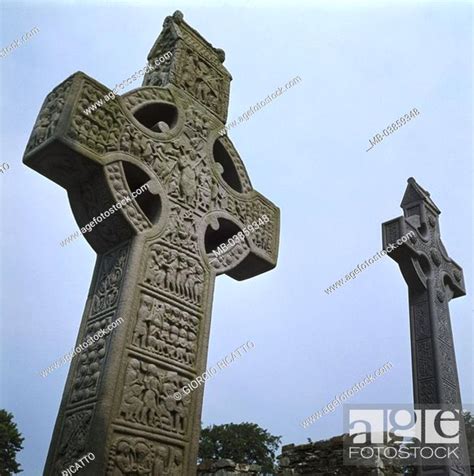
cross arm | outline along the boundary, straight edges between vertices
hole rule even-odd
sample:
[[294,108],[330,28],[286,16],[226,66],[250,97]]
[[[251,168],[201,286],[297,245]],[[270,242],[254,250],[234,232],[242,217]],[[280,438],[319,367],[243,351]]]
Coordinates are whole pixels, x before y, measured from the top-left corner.
[[273,269],[277,263],[279,244],[280,210],[270,201],[257,192],[253,191],[244,198],[233,196],[226,210],[212,213],[206,217],[206,228],[212,233],[225,233],[221,236],[228,237],[229,251],[216,258],[216,250],[212,248],[217,242],[211,238],[210,242],[215,244],[210,246],[203,241],[203,247],[207,256],[208,263],[218,275],[224,273],[237,280],[244,280]]
[[408,286],[413,288],[426,289],[427,285],[427,277],[425,264],[428,247],[421,238],[415,225],[409,221],[404,217],[398,217],[382,224],[382,235],[383,247],[386,251],[393,247],[388,256],[398,263],[402,274]]
[[[134,163],[142,185],[154,179],[153,186],[149,187],[151,194],[157,194],[161,186],[158,182],[135,157],[120,151],[120,136],[124,126],[128,121],[126,109],[120,97],[105,103],[97,110],[88,115],[86,109],[109,94],[110,90],[83,73],[77,72],[54,89],[46,98],[40,111],[25,151],[23,160],[25,164],[57,183],[67,190],[74,215],[81,229],[98,216],[131,195],[133,191],[128,184],[123,162]],[[135,199],[130,199],[109,219],[84,235],[92,247],[99,253],[129,238],[135,233],[151,228],[152,224]]]

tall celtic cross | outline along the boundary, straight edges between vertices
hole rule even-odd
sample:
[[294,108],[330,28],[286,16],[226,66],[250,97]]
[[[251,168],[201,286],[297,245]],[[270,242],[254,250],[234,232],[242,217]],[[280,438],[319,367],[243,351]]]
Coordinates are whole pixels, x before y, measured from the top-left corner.
[[[449,256],[440,239],[439,217],[440,211],[431,199],[429,194],[414,179],[410,177],[401,205],[405,215],[382,224],[384,248],[395,242],[411,232],[410,238],[391,252],[389,256],[396,261],[408,286],[414,396],[415,408],[462,408],[448,304],[451,299],[466,295],[462,268]],[[459,451],[443,461],[425,461],[421,460],[421,474],[438,475],[470,475],[469,462],[466,443],[464,423],[461,417]]]
[[[279,236],[279,208],[253,189],[241,159],[228,137],[219,135],[226,122],[231,76],[223,65],[224,51],[215,48],[185,22],[180,11],[164,20],[163,30],[147,58],[151,64],[169,51],[168,60],[145,75],[143,86],[109,101],[86,115],[85,109],[111,92],[108,88],[79,71],[50,92],[42,107],[25,152],[24,163],[64,187],[68,193],[72,210],[80,228],[120,201],[124,205],[84,235],[98,256],[77,342],[81,344],[120,317],[125,321],[74,358],[71,365],[45,467],[45,475],[69,474],[64,470],[90,452],[96,458],[82,469],[80,474],[124,476],[193,475],[196,467],[203,395],[202,386],[177,401],[173,395],[206,370],[214,278],[223,273],[241,281],[267,271],[276,266]],[[231,250],[216,259],[212,251],[249,225],[255,225]],[[148,184],[147,191],[128,202],[123,200],[144,184]],[[259,219],[266,214],[268,224]],[[73,252],[58,248],[58,252]]]

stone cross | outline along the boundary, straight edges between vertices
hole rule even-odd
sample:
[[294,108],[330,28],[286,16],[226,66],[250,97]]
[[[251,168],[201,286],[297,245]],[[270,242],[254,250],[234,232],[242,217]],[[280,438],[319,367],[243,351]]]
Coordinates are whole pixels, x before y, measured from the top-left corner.
[[[80,474],[124,476],[193,475],[196,470],[203,392],[203,385],[178,401],[173,395],[206,370],[214,279],[224,273],[237,280],[247,279],[276,267],[279,236],[279,208],[253,189],[242,160],[228,137],[219,135],[226,123],[231,75],[223,66],[224,52],[213,47],[177,13],[164,21],[163,30],[147,58],[151,64],[164,55],[169,58],[156,69],[146,73],[142,87],[107,101],[93,112],[83,112],[111,90],[79,71],[51,91],[43,104],[25,152],[24,163],[66,189],[74,215],[80,228],[119,202],[123,205],[84,235],[98,256],[76,344],[83,344],[120,317],[125,321],[74,358],[69,372],[45,468],[45,475],[69,474],[64,470],[90,452],[96,459],[84,467]],[[216,260],[212,251],[249,225],[253,225],[240,243]],[[128,202],[124,198],[146,183],[147,191]],[[73,253],[72,247],[58,248],[59,253]]]
[[[410,177],[401,205],[405,215],[382,224],[384,248],[393,243],[412,232],[410,238],[391,252],[389,256],[397,262],[408,287],[409,299],[414,398],[415,408],[448,407],[462,408],[448,304],[451,299],[466,295],[462,269],[455,261],[451,259],[441,241],[438,216],[441,212],[431,199],[429,194],[414,179]],[[422,474],[439,475],[470,475],[464,425],[461,417],[460,431],[459,460],[453,457],[438,466],[422,465]]]

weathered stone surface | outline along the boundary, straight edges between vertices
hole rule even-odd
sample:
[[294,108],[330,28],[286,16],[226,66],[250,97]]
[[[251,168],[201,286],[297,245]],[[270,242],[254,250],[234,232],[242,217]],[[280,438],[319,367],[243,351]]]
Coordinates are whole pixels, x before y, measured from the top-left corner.
[[[412,232],[410,239],[393,250],[389,256],[398,263],[409,290],[410,323],[412,347],[414,400],[416,408],[434,406],[451,405],[457,408],[462,408],[448,304],[451,299],[466,295],[462,268],[449,257],[441,240],[438,215],[441,213],[428,194],[414,179],[410,177],[401,205],[405,216],[383,223],[383,242],[384,248]],[[470,475],[464,423],[461,419],[459,454],[460,459],[452,458],[448,460],[436,470],[433,466],[422,465],[422,470],[438,471],[435,475]]]
[[350,466],[344,465],[343,456],[343,449],[344,439],[348,435],[341,435],[330,439],[296,446],[294,444],[283,446],[281,455],[277,457],[279,461],[279,467],[276,474],[279,476],[333,476],[337,475],[358,476],[402,476],[398,469],[391,466],[390,461],[381,459],[374,460],[374,468],[364,465],[357,466],[357,460],[353,458],[354,464]]
[[225,459],[215,461],[205,461],[198,466],[198,476],[249,476],[261,474],[261,466],[253,464],[252,465],[242,464],[237,464],[231,460]]
[[[98,257],[77,341],[81,344],[94,328],[102,328],[119,316],[126,321],[72,361],[44,472],[54,476],[89,451],[97,458],[81,472],[85,475],[133,476],[143,474],[178,476],[195,474],[200,426],[203,385],[181,400],[175,400],[172,395],[205,371],[215,276],[224,273],[240,281],[267,271],[276,265],[279,235],[279,208],[253,189],[240,156],[227,136],[219,136],[226,120],[231,76],[223,65],[224,55],[184,22],[180,11],[165,20],[163,30],[147,58],[151,61],[169,51],[173,54],[158,70],[146,75],[142,87],[107,102],[88,115],[83,111],[110,91],[107,87],[78,71],[49,93],[42,107],[25,152],[24,163],[67,189],[74,216],[81,227],[147,182],[150,188],[84,235]],[[211,251],[255,220],[261,225],[223,257],[215,260]],[[269,223],[258,222],[266,214]]]

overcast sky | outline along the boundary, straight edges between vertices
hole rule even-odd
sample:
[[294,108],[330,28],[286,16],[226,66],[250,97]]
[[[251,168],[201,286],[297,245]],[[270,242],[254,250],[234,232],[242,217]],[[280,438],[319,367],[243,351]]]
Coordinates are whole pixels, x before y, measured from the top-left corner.
[[[251,421],[282,437],[284,445],[326,438],[343,432],[341,408],[304,430],[300,422],[390,360],[393,369],[352,398],[353,403],[403,403],[412,401],[411,365],[407,289],[395,261],[383,258],[329,296],[323,290],[381,249],[381,223],[401,215],[400,202],[410,175],[428,190],[441,211],[442,238],[450,256],[463,267],[469,295],[453,300],[450,306],[463,400],[473,404],[472,303],[472,99],[471,2],[437,2],[340,2],[256,1],[121,2],[1,3],[1,49],[36,26],[40,33],[1,60],[1,157],[11,168],[0,176],[1,200],[1,354],[0,407],[12,412],[26,441],[19,458],[27,476],[42,472],[67,373],[67,365],[43,379],[38,373],[74,346],[96,257],[83,237],[63,248],[58,243],[77,229],[65,190],[22,164],[22,154],[44,98],[54,87],[75,71],[82,71],[111,88],[141,69],[167,15],[182,9],[186,21],[216,46],[226,50],[226,66],[232,74],[229,120],[234,119],[296,75],[303,81],[229,133],[256,189],[281,208],[280,260],[275,270],[243,283],[220,276],[215,290],[208,364],[213,364],[250,339],[256,347],[206,384],[203,417],[204,425]],[[421,114],[367,152],[370,138],[415,107]]]

